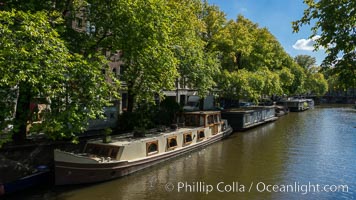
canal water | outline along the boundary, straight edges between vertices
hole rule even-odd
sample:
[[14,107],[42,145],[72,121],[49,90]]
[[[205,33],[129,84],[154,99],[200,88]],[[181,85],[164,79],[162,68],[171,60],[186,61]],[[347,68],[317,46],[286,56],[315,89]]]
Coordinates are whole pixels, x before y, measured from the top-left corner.
[[243,132],[233,134],[230,138],[214,144],[203,149],[163,163],[137,173],[113,181],[82,187],[55,187],[49,190],[29,192],[13,197],[20,199],[92,200],[145,199],[150,200],[167,199],[273,199],[356,199],[356,110],[350,107],[324,106],[299,113],[291,113],[274,122]]

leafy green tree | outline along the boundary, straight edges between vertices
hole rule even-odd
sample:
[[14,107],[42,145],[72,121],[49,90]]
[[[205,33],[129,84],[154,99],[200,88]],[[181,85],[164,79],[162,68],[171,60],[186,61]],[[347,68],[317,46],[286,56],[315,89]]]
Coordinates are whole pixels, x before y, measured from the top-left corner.
[[[102,115],[103,109],[110,101],[110,97],[117,98],[116,92],[118,84],[113,78],[110,84],[102,73],[102,69],[106,62],[102,57],[93,55],[86,58],[77,54],[70,53],[56,31],[52,28],[52,24],[58,22],[50,20],[47,12],[38,12],[34,13],[12,10],[11,12],[5,11],[0,11],[0,72],[1,76],[0,87],[0,99],[5,99],[5,106],[1,105],[4,112],[0,113],[0,126],[1,134],[8,140],[12,135],[16,142],[25,139],[28,126],[32,115],[37,115],[36,111],[30,110],[31,104],[36,102],[39,97],[46,98],[47,109],[42,114],[42,123],[32,124],[31,130],[41,131],[53,139],[62,138],[75,138],[75,134],[85,130],[89,119]],[[13,125],[12,129],[5,130],[9,125]]]
[[250,64],[250,57],[253,50],[253,45],[256,39],[256,33],[258,26],[246,18],[241,15],[239,15],[235,21],[230,20],[225,26],[228,31],[225,37],[230,39],[225,43],[227,44],[225,48],[220,48],[220,51],[223,52],[223,68],[232,71],[245,68],[249,68]]
[[207,4],[203,4],[199,1],[193,1],[187,0],[179,2],[172,0],[170,5],[171,9],[176,11],[177,14],[173,16],[173,36],[175,57],[177,58],[178,62],[178,66],[177,66],[180,78],[185,79],[186,84],[197,90],[200,96],[205,96],[216,85],[215,80],[215,75],[219,73],[220,69],[220,64],[218,58],[218,54],[212,48],[214,41],[217,41],[215,34],[219,30],[211,31],[215,28],[218,28],[214,25],[211,26],[206,24],[207,17],[212,21],[211,16],[212,9]]
[[[338,59],[338,54],[340,53],[345,56],[342,58],[352,61],[355,55],[356,44],[355,42],[356,32],[355,28],[356,20],[355,10],[356,2],[352,0],[335,1],[321,0],[317,1],[313,0],[305,0],[304,3],[309,7],[304,12],[303,17],[299,20],[293,22],[293,28],[294,32],[298,32],[301,26],[309,24],[314,20],[316,21],[312,28],[312,33],[311,38],[319,34],[321,37],[316,40],[316,47],[323,47],[328,54],[325,60],[326,63],[330,64],[335,63]],[[354,55],[348,59],[348,55]]]
[[257,103],[261,96],[261,92],[265,86],[265,79],[259,74],[251,72],[245,69],[240,70],[231,72],[227,70],[223,70],[223,71],[219,86],[222,91],[224,97],[228,99],[240,100],[241,99],[251,100]]
[[316,58],[308,55],[297,55],[294,59],[296,63],[300,65],[302,67],[307,70],[311,68],[312,67],[316,66]]
[[356,1],[350,0],[335,1],[321,0],[317,1],[313,0],[305,0],[304,2],[308,7],[304,12],[303,18],[292,23],[294,32],[298,32],[303,25],[309,24],[315,20],[316,21],[312,28],[312,33],[311,38],[320,34],[320,38],[316,40],[316,47],[320,48],[321,47],[325,49],[327,56],[324,60],[324,66],[333,66],[333,73],[341,75],[342,74],[346,75],[341,83],[348,88],[355,88],[356,78],[356,44],[355,40],[356,36],[356,30],[355,26],[356,22],[356,12],[355,14]]
[[252,70],[250,71],[255,71],[262,67],[266,67],[271,70],[281,69],[281,57],[280,59],[279,52],[284,51],[283,49],[279,43],[275,38],[268,30],[267,28],[259,28],[256,30],[255,37],[254,35],[255,40],[253,44],[253,50],[249,57],[248,69]]
[[306,90],[308,90],[308,93],[318,96],[324,95],[328,90],[328,85],[327,81],[322,73],[316,72],[318,73],[309,73],[308,76],[306,83]]
[[231,72],[227,70],[223,70],[223,71],[220,78],[222,79],[218,82],[220,83],[219,88],[222,89],[223,96],[226,98],[239,100],[240,99],[244,96],[243,92],[245,91],[249,91],[250,89],[247,78],[248,76],[245,74],[249,73],[246,70],[236,71]]
[[[279,95],[283,93],[283,89],[287,90],[294,80],[294,76],[288,68],[290,63],[294,63],[291,59],[289,63],[285,62],[289,59],[288,55],[283,49],[279,42],[275,38],[266,28],[259,28],[258,25],[240,15],[236,21],[229,21],[224,27],[228,30],[225,37],[225,46],[219,46],[218,50],[221,52],[222,68],[227,70],[223,75],[227,75],[227,71],[234,75],[230,76],[226,76],[228,85],[223,81],[219,84],[223,87],[231,87],[238,88],[232,79],[237,78],[244,78],[246,73],[248,76],[244,82],[244,88],[236,91],[245,92],[235,97],[240,98],[244,96],[248,99],[256,101],[263,95]],[[232,98],[231,95],[224,93],[228,98]],[[286,81],[286,83],[281,82],[281,80]],[[222,80],[223,78],[218,79]]]
[[295,63],[289,67],[290,70],[294,77],[293,83],[287,88],[289,88],[288,90],[290,95],[298,95],[303,94],[306,92],[305,87],[305,83],[307,76],[305,72],[304,68]]
[[226,14],[219,9],[219,7],[213,5],[209,5],[206,0],[203,2],[201,14],[197,17],[203,21],[205,28],[205,30],[202,30],[202,39],[207,43],[206,48],[210,51],[214,51],[219,50],[218,47],[225,42],[226,30],[224,26],[226,23]]
[[125,70],[123,78],[127,85],[129,99],[128,104],[128,110],[132,111],[136,103],[145,102],[154,102],[154,98],[155,94],[162,95],[162,89],[173,89],[178,74],[177,67],[177,60],[174,54],[172,35],[172,16],[175,12],[171,10],[166,1],[161,0],[143,1],[139,0],[115,1],[92,0],[94,1],[89,1],[91,8],[89,16],[89,20],[95,27],[96,32],[92,34],[98,38],[103,38],[100,42],[99,47],[120,50],[123,52],[123,60],[125,64]]
[[264,81],[264,86],[261,91],[261,94],[270,95],[268,96],[275,95],[282,95],[283,91],[281,85],[280,78],[278,73],[275,73],[266,67],[263,68],[262,68],[256,73],[260,74],[261,78],[262,76]]
[[292,75],[291,69],[287,68],[288,67],[284,67],[279,71],[278,72],[282,89],[283,93],[287,95],[291,94],[288,88],[293,84],[295,77],[293,73]]
[[323,74],[319,72],[321,68],[316,66],[316,58],[308,55],[299,55],[294,58],[294,59],[297,64],[303,68],[305,76],[304,86],[303,87],[304,89],[298,91],[302,91],[306,93],[318,96],[320,96],[326,93],[328,89],[328,84]]

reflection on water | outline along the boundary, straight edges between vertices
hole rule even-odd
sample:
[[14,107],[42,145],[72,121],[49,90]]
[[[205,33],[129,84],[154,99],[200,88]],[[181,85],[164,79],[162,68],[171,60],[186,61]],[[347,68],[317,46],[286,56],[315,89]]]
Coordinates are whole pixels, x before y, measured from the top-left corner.
[[[81,188],[59,187],[40,195],[41,199],[73,200],[90,199],[104,200],[129,199],[197,199],[234,199],[238,198],[247,199],[338,199],[342,198],[349,199],[356,198],[356,113],[352,108],[342,107],[321,107],[301,113],[292,113],[281,118],[277,121],[242,133],[238,133],[223,141],[214,144],[199,151],[194,152],[131,175],[112,181]],[[348,192],[332,192],[340,185],[347,185]],[[267,192],[267,188],[271,190],[273,185],[278,188],[277,192]],[[325,185],[329,185],[328,191],[323,191]],[[28,196],[28,199],[36,199],[38,196]]]

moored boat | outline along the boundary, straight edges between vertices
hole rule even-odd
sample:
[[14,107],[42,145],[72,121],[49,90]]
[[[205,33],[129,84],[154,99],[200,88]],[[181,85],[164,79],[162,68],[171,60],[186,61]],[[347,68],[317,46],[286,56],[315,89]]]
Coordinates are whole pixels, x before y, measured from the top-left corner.
[[53,178],[50,171],[48,167],[42,165],[37,167],[36,171],[30,175],[26,176],[23,177],[16,180],[4,183],[0,183],[0,196],[3,195],[11,194],[17,192],[37,186],[42,185],[42,186],[50,184],[53,184],[52,180]]
[[234,131],[238,131],[252,128],[265,123],[277,120],[275,108],[274,106],[254,106],[252,107],[245,107],[233,109],[224,110],[222,113],[223,118],[227,119],[232,127]]
[[67,152],[59,150],[54,150],[55,170],[55,181],[56,185],[92,183],[110,180],[130,174],[172,158],[197,149],[218,141],[229,136],[232,132],[232,128],[228,125],[227,120],[222,120],[220,111],[185,112],[180,118],[180,125],[184,125],[174,130],[162,130],[152,133],[147,134],[143,137],[138,138],[134,137],[130,134],[112,136],[112,141],[109,143],[104,143],[100,140],[93,140],[88,142],[85,147],[83,152],[79,154]]
[[277,105],[281,105],[287,107],[290,111],[295,112],[305,111],[305,110],[309,109],[310,106],[314,107],[314,101],[311,99],[288,99],[286,100],[282,100],[278,102],[277,101]]

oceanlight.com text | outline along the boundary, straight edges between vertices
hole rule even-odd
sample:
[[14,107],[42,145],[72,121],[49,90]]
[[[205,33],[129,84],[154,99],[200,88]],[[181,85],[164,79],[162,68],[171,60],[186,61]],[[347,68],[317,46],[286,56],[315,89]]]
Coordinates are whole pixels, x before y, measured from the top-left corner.
[[259,192],[260,193],[299,193],[303,195],[310,193],[319,193],[324,192],[328,193],[343,192],[348,193],[349,189],[348,185],[325,184],[313,183],[310,182],[306,183],[294,182],[290,184],[269,184],[262,182],[252,182],[248,184],[242,184],[237,181],[228,183],[223,181],[213,184],[202,181],[198,181],[196,182],[178,182],[174,184],[170,182],[165,185],[165,191],[170,192],[175,191],[181,193],[203,193],[208,194],[212,192],[229,193]]

